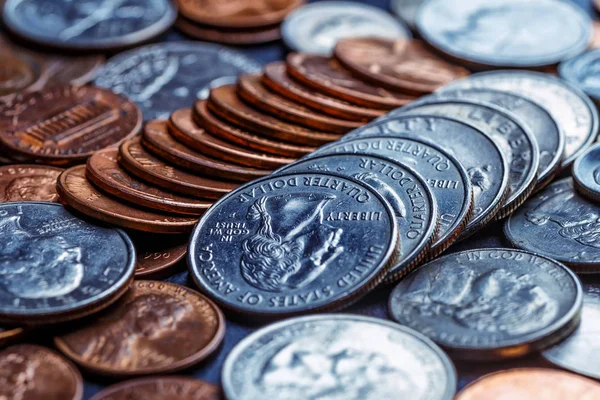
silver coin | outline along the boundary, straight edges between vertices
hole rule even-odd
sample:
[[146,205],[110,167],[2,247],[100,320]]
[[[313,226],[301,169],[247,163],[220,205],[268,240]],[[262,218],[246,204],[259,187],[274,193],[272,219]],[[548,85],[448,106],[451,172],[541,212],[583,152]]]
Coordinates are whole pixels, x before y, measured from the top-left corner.
[[466,170],[472,184],[474,209],[462,235],[463,239],[482,227],[496,215],[506,197],[508,185],[508,164],[501,150],[492,138],[473,127],[456,120],[440,116],[421,116],[405,115],[377,121],[366,125],[344,136],[343,141],[360,137],[379,136],[402,138],[402,137],[424,139],[437,144],[441,148],[458,159]]
[[391,8],[392,12],[398,16],[406,23],[412,28],[416,28],[416,21],[417,15],[421,5],[424,3],[424,0],[391,0]]
[[600,100],[600,79],[598,78],[600,70],[600,50],[595,50],[584,53],[573,58],[562,62],[558,68],[559,76],[572,83],[581,89],[587,94],[596,100]]
[[552,258],[568,265],[578,273],[596,273],[600,271],[600,206],[596,203],[584,198],[575,191],[572,180],[568,178],[553,183],[530,199],[510,216],[505,223],[504,230],[505,234],[513,246]]
[[398,251],[398,258],[389,269],[386,275],[386,281],[394,281],[405,275],[421,263],[428,253],[437,235],[438,227],[438,207],[437,202],[425,179],[411,168],[388,159],[382,158],[373,155],[345,153],[347,154],[323,154],[301,160],[281,169],[280,173],[320,172],[333,173],[354,178],[370,186],[383,196],[393,208],[398,224],[399,238],[397,243]]
[[596,284],[584,285],[583,307],[580,325],[572,335],[555,346],[544,351],[542,355],[545,359],[562,368],[596,379],[600,379],[600,348],[597,335],[600,330],[600,287]]
[[217,45],[199,42],[170,42],[137,48],[120,54],[110,59],[98,74],[94,84],[127,96],[137,103],[142,110],[145,120],[160,119],[167,119],[173,110],[188,107],[204,95],[206,91],[217,78],[236,76],[243,73],[259,73],[261,69],[259,64],[240,53]]
[[598,134],[598,112],[595,106],[586,94],[573,85],[550,75],[531,71],[492,71],[469,76],[468,78],[455,81],[445,87],[444,90],[449,90],[475,88],[488,88],[507,91],[529,99],[544,107],[552,116],[566,136],[564,157],[561,163],[561,169],[571,165],[574,161],[596,138]]
[[226,397],[230,400],[280,399],[293,400],[370,400],[395,399],[428,400],[452,400],[456,389],[456,374],[450,359],[432,342],[424,336],[412,330],[384,320],[354,315],[330,314],[291,319],[267,326],[245,338],[232,350],[225,361],[222,372],[223,387]]
[[583,153],[575,162],[573,166],[573,176],[575,188],[583,195],[596,202],[600,201],[600,144],[596,144]]
[[592,34],[592,24],[588,15],[577,6],[567,1],[528,0],[454,0],[426,0],[417,17],[417,25],[420,33],[426,40],[442,52],[477,66],[496,67],[537,67],[551,65],[578,54],[586,49]]
[[401,324],[421,332],[443,347],[453,356],[458,358],[487,360],[517,357],[546,348],[565,338],[578,326],[582,304],[582,289],[578,278],[565,266],[551,259],[520,250],[508,249],[477,249],[446,255],[421,267],[398,285],[390,295],[389,310],[394,319]]
[[378,37],[394,39],[401,38],[408,38],[412,36],[409,29],[396,19],[381,9],[376,7],[355,2],[335,1],[325,1],[306,5],[294,11],[287,17],[282,25],[282,34],[285,44],[294,51],[330,56],[336,43],[342,39],[352,37]]
[[389,117],[400,115],[417,114],[441,115],[457,119],[477,128],[494,139],[499,145],[509,163],[509,193],[496,217],[502,218],[510,213],[527,199],[537,184],[537,173],[539,166],[539,148],[534,136],[520,119],[513,114],[489,103],[479,102],[471,100],[428,98],[411,104],[405,107],[395,110],[388,114]]

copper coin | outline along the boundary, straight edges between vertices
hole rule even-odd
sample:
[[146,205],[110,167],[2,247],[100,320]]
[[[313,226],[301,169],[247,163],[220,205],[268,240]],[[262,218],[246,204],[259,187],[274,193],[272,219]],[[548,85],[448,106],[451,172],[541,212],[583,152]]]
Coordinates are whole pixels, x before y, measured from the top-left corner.
[[127,171],[141,179],[155,185],[174,192],[196,197],[214,199],[220,198],[223,195],[238,187],[239,184],[232,182],[220,181],[195,175],[167,164],[144,149],[139,138],[126,141],[120,146],[119,153],[119,162]]
[[86,177],[95,185],[102,190],[113,196],[140,206],[164,212],[188,215],[201,215],[211,206],[212,202],[194,198],[181,196],[147,184],[129,175],[118,163],[118,149],[104,149],[96,153],[87,160]]
[[288,73],[300,82],[317,90],[361,106],[389,110],[403,106],[415,100],[414,96],[393,92],[383,88],[369,84],[352,76],[350,72],[343,67],[334,59],[316,55],[297,53],[292,53],[287,58]]
[[188,235],[162,235],[139,233],[129,233],[136,249],[136,256],[135,277],[139,278],[158,277],[171,271],[186,254],[189,239]]
[[195,39],[200,40],[214,42],[231,45],[253,45],[267,43],[281,39],[281,33],[279,25],[271,26],[259,29],[237,30],[225,30],[204,25],[199,25],[184,18],[180,18],[175,22],[175,27],[185,34]]
[[7,165],[0,168],[0,202],[31,201],[42,201],[57,202],[59,198],[56,189],[56,185],[57,179],[63,170],[58,168],[38,165]]
[[334,53],[338,61],[352,72],[375,85],[386,87],[392,90],[412,93],[416,95],[430,93],[442,86],[454,80],[469,75],[469,71],[462,67],[451,64],[430,51],[422,41],[405,39],[392,40],[391,39],[374,38],[348,38],[337,43]]
[[206,101],[198,101],[195,105],[193,118],[208,131],[215,136],[235,144],[267,153],[279,155],[283,157],[289,157],[298,158],[310,153],[316,149],[315,147],[301,146],[269,139],[238,128],[221,119],[213,114],[209,109]]
[[108,90],[90,86],[78,87],[67,86],[55,89],[41,91],[16,96],[13,100],[5,104],[0,104],[0,141],[14,159],[16,154],[21,158],[60,165],[79,163],[98,150],[115,145],[124,140],[137,134],[140,130],[142,122],[141,112],[133,102]]
[[41,79],[42,75],[42,64],[40,59],[30,56],[23,52],[17,51],[7,44],[0,45],[0,100],[6,101],[15,94],[34,87]]
[[285,158],[267,154],[259,153],[223,140],[210,134],[207,130],[199,126],[194,122],[192,110],[188,108],[175,111],[171,115],[168,124],[171,135],[176,139],[186,145],[208,156],[216,159],[247,166],[265,169],[276,169],[286,165],[294,161],[294,158]]
[[166,121],[154,120],[146,124],[142,138],[142,143],[149,151],[173,164],[180,166],[186,169],[205,174],[211,177],[216,177],[228,180],[247,181],[270,174],[269,170],[246,167],[217,160],[197,152],[178,142],[169,134]]
[[93,396],[90,400],[195,400],[222,400],[220,388],[215,385],[189,377],[163,376],[157,376],[149,378],[140,378],[119,383],[111,386]]
[[240,99],[237,94],[236,85],[224,85],[210,91],[208,106],[210,110],[220,117],[244,128],[271,138],[302,145],[319,146],[330,142],[339,139],[342,135],[315,131],[298,125],[287,123],[249,106]]
[[556,370],[530,368],[532,369],[513,369],[490,374],[472,383],[465,388],[456,396],[454,400],[532,400],[536,399],[545,400],[595,400],[600,399],[600,383],[574,374]]
[[595,49],[600,48],[600,21],[594,19],[593,24],[592,35],[588,48],[591,49]]
[[83,382],[79,371],[68,361],[53,351],[41,346],[25,344],[12,346],[0,352],[0,399],[13,400],[80,400],[83,396]]
[[305,0],[236,0],[232,1],[214,0],[175,0],[181,14],[185,17],[198,23],[209,25],[221,28],[251,28],[277,24],[281,22],[289,13],[303,4]]
[[197,218],[155,213],[150,211],[146,211],[120,202],[103,194],[86,179],[86,168],[84,164],[70,168],[61,174],[58,181],[57,189],[62,201],[76,210],[90,217],[121,227],[147,232],[172,234],[189,232],[197,222]]
[[142,281],[133,282],[127,294],[97,318],[76,330],[55,338],[55,343],[59,350],[85,369],[102,375],[119,376],[127,376],[173,372],[187,368],[207,358],[219,347],[225,332],[225,319],[220,309],[206,297],[191,289],[175,284],[159,281]]
[[344,120],[330,117],[314,111],[298,103],[289,100],[268,89],[263,85],[261,75],[244,75],[238,78],[238,93],[243,100],[276,117],[311,128],[323,131],[343,134],[364,124],[360,122]]
[[25,330],[22,328],[9,328],[5,326],[0,328],[0,346],[3,346],[11,342],[16,340],[25,334]]
[[79,56],[66,56],[51,54],[43,54],[44,61],[43,68],[42,77],[45,83],[43,87],[50,88],[55,88],[69,85],[78,86],[82,86],[87,84],[95,78],[97,72],[104,63],[105,59],[103,55]]
[[385,114],[384,110],[373,109],[358,106],[336,98],[314,91],[312,88],[306,87],[290,77],[287,72],[287,67],[285,62],[273,62],[265,66],[263,78],[263,83],[270,89],[291,100],[305,105],[317,111],[339,118],[355,121],[367,122]]

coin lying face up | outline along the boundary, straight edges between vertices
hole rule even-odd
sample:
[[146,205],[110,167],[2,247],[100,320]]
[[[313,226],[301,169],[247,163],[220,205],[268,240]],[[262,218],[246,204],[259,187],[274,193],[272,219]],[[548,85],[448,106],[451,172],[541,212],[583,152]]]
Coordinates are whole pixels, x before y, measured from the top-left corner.
[[31,201],[58,201],[59,197],[56,191],[56,185],[57,179],[63,170],[58,168],[36,165],[7,165],[0,168],[0,202]]

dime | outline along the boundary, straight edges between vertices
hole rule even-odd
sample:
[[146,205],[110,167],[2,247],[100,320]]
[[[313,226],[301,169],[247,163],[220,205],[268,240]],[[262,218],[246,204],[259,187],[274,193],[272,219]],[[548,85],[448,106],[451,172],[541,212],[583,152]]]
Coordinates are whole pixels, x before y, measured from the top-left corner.
[[423,261],[436,237],[438,229],[438,206],[437,202],[423,177],[409,167],[390,160],[372,155],[347,153],[333,154],[326,152],[293,164],[280,170],[283,173],[321,172],[338,174],[355,179],[371,187],[384,197],[392,207],[398,223],[399,238],[397,245],[398,249],[396,262],[390,267],[386,275],[386,281],[394,281],[400,279]]
[[464,68],[451,64],[430,51],[422,41],[416,40],[399,39],[395,40],[369,37],[344,39],[337,43],[334,52],[336,59],[344,66],[360,77],[374,84],[398,91],[412,93],[416,95],[432,92],[442,86],[456,79],[469,75],[469,71]]
[[594,201],[600,201],[600,144],[596,144],[583,153],[575,162],[573,168],[574,187],[583,195]]
[[158,213],[137,208],[135,206],[120,202],[98,191],[86,178],[86,168],[83,164],[66,170],[59,178],[57,185],[57,190],[63,202],[85,215],[117,226],[147,232],[172,234],[189,232],[196,223],[198,218],[190,216],[178,216]]
[[321,310],[341,308],[357,300],[382,281],[388,269],[396,260],[398,230],[394,211],[383,197],[369,186],[364,186],[358,181],[334,175],[312,173],[277,174],[245,185],[219,201],[204,215],[195,229],[188,250],[188,263],[190,274],[198,286],[215,301],[228,309],[256,317],[281,317]]
[[334,59],[316,55],[293,53],[287,57],[287,71],[294,79],[316,90],[358,105],[365,107],[388,110],[403,106],[413,101],[416,97],[396,92],[392,92],[380,87],[368,84],[354,77]]
[[393,39],[400,38],[410,38],[411,34],[408,28],[380,8],[355,2],[325,1],[307,5],[295,11],[287,17],[282,26],[282,34],[286,45],[295,51],[326,56],[331,55],[336,42],[347,37],[381,37]]
[[417,332],[384,320],[354,315],[331,314],[291,319],[267,326],[245,338],[234,348],[225,361],[222,372],[223,387],[228,400],[251,400],[269,398],[283,398],[291,400],[326,398],[377,400],[382,399],[451,400],[456,390],[456,374],[451,361],[433,342]]
[[529,400],[533,398],[548,400],[568,400],[572,399],[585,400],[594,400],[600,396],[600,383],[566,372],[549,369],[539,369],[529,368],[527,369],[513,369],[490,374],[469,385],[458,394],[455,400],[501,400],[505,399],[516,400]]
[[303,127],[299,125],[288,123],[251,107],[242,101],[237,94],[236,85],[225,85],[211,90],[208,105],[209,110],[221,118],[229,121],[244,128],[260,134],[267,137],[301,145],[318,146],[339,139],[341,135],[317,131]]
[[115,384],[94,395],[90,400],[131,400],[137,397],[146,400],[220,400],[222,397],[220,388],[209,383],[188,377],[164,376],[155,376],[148,378],[140,378]]
[[0,277],[1,292],[0,319],[2,323],[45,324],[79,318],[89,312],[91,308],[97,309],[108,306],[127,286],[133,275],[135,260],[135,251],[129,238],[121,230],[101,227],[77,218],[60,205],[52,203],[0,203],[0,231],[4,238],[0,250],[3,262]]
[[86,170],[86,178],[103,191],[119,199],[153,210],[186,215],[201,215],[213,204],[209,201],[174,194],[157,187],[149,185],[129,175],[118,163],[118,149],[106,149],[98,152],[88,159]]
[[560,64],[558,70],[560,77],[574,84],[595,100],[600,100],[600,83],[596,82],[597,71],[600,65],[600,50],[587,52],[565,61]]
[[139,133],[142,122],[142,116],[137,106],[124,97],[115,94],[107,90],[88,86],[78,87],[69,86],[26,94],[20,94],[9,102],[0,105],[0,141],[7,151],[11,152],[11,158],[36,161],[60,165],[80,163],[97,150],[112,146]]
[[496,217],[500,219],[509,214],[526,200],[533,190],[538,182],[537,175],[539,164],[539,149],[536,139],[525,124],[513,114],[491,104],[472,100],[450,99],[452,100],[432,99],[421,101],[400,110],[393,111],[389,116],[408,114],[418,114],[441,115],[457,119],[477,128],[494,139],[499,145],[509,163],[509,193]]
[[246,167],[214,159],[197,152],[178,142],[169,134],[166,121],[156,120],[147,123],[144,129],[142,140],[143,145],[156,155],[180,167],[204,174],[210,177],[222,178],[227,180],[246,181],[267,175],[271,171],[257,168]]
[[579,89],[565,81],[546,74],[527,71],[495,71],[472,75],[468,78],[455,81],[445,88],[449,90],[473,88],[487,88],[507,91],[529,99],[546,108],[552,116],[566,136],[565,151],[561,165],[562,169],[568,166],[596,139],[598,132],[598,112],[591,100]]
[[57,202],[59,198],[56,192],[56,182],[58,177],[63,170],[58,168],[34,165],[7,165],[0,168],[0,203],[7,202],[34,201],[42,201]]
[[162,275],[171,271],[172,267],[176,266],[183,258],[187,253],[188,235],[161,235],[137,233],[132,233],[130,235],[136,249],[136,256],[135,277],[142,279]]
[[196,364],[210,355],[219,347],[225,332],[225,319],[219,308],[207,298],[188,288],[176,284],[158,281],[142,281],[133,281],[128,292],[117,302],[98,317],[91,321],[66,334],[55,337],[54,342],[58,349],[84,369],[103,375],[118,376],[142,375],[177,371]]
[[118,161],[127,171],[145,181],[168,190],[190,196],[211,199],[216,199],[236,188],[239,184],[232,182],[216,180],[193,174],[164,163],[164,162],[145,150],[141,144],[139,138],[126,141],[120,146]]
[[416,20],[418,12],[424,0],[391,0],[391,8],[392,12],[402,19],[406,23],[412,28],[416,28]]
[[275,25],[264,28],[258,28],[239,30],[217,28],[206,25],[199,25],[185,18],[178,18],[174,26],[183,33],[197,40],[214,42],[231,45],[256,45],[275,41],[281,39],[281,33],[279,25]]
[[95,79],[95,84],[126,95],[138,104],[142,110],[145,120],[159,119],[167,119],[172,110],[189,107],[215,79],[225,77],[236,77],[241,73],[255,73],[261,70],[260,65],[242,54],[217,45],[194,42],[170,42],[141,47],[118,55],[110,59]]
[[422,36],[437,49],[451,56],[477,66],[492,67],[540,67],[554,64],[580,53],[587,47],[591,34],[591,21],[588,15],[576,5],[565,1],[527,0],[498,0],[491,3],[486,0],[457,0],[450,3],[444,0],[428,0],[423,5],[417,17],[417,26]]
[[0,398],[11,400],[21,399],[25,400],[34,399],[57,400],[81,400],[83,396],[83,381],[79,372],[72,364],[50,349],[35,345],[26,344],[12,346],[0,352]]
[[270,169],[275,169],[286,165],[295,160],[294,158],[284,158],[248,150],[246,146],[242,147],[223,140],[210,134],[203,126],[199,126],[194,122],[192,110],[189,108],[175,111],[171,115],[168,122],[169,133],[177,140],[191,148],[216,159],[236,164],[259,168]]
[[[469,176],[460,162],[456,158],[432,143],[415,138],[403,137],[369,136],[357,136],[352,139],[336,142],[321,148],[308,157],[326,154],[343,153],[372,154],[387,158],[412,168],[423,177],[432,193],[438,208],[438,231],[437,238],[432,244],[429,257],[436,256],[445,250],[463,231],[469,219],[473,209],[473,194]],[[386,169],[382,162],[380,172],[393,176],[394,172],[390,169]],[[402,234],[408,230],[403,228],[403,222],[398,224],[402,242]]]
[[11,46],[2,43],[0,46],[0,77],[0,100],[5,101],[20,92],[34,88],[41,81],[43,65],[40,59],[29,55],[21,51],[17,51]]

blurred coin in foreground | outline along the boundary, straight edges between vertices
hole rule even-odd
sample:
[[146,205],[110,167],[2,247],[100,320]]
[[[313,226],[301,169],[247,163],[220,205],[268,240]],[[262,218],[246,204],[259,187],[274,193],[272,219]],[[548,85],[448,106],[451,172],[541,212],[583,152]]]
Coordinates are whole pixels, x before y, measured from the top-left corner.
[[595,100],[600,102],[600,82],[598,78],[598,72],[600,69],[600,50],[587,52],[565,61],[560,64],[558,70],[560,77],[570,82],[578,87]]
[[192,378],[176,376],[155,376],[150,378],[140,378],[126,381],[110,386],[93,396],[90,400],[129,400],[137,397],[147,400],[222,400],[220,388],[212,384]]

